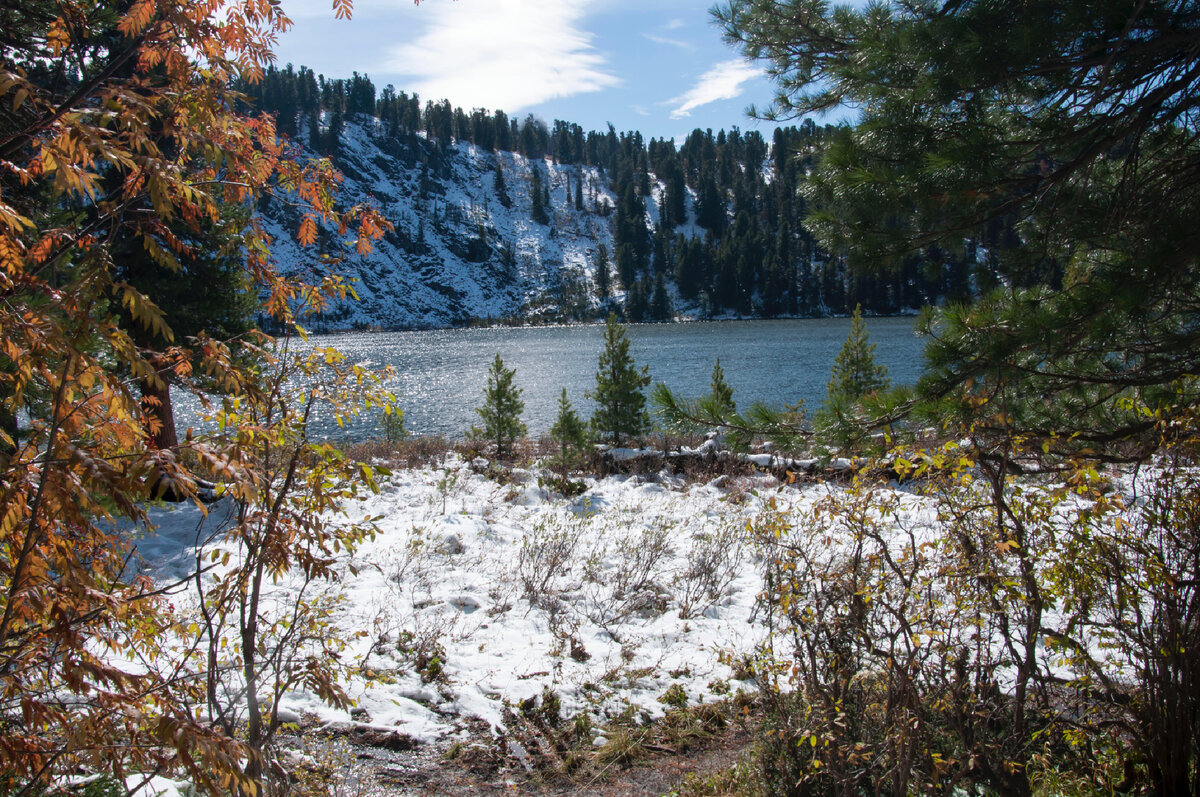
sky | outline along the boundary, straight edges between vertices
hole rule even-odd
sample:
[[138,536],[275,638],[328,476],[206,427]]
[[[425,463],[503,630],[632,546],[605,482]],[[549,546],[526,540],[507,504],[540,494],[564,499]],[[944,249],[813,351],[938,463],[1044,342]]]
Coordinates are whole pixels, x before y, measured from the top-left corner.
[[280,38],[276,50],[278,64],[305,65],[328,78],[348,77],[355,71],[369,75],[378,91],[388,84],[424,100],[445,98],[463,109],[501,110],[520,119],[531,113],[549,123],[556,119],[579,123],[585,130],[639,130],[648,138],[683,138],[695,128],[760,130],[768,139],[773,126],[747,117],[747,106],[769,104],[773,87],[760,66],[749,62],[723,42],[709,12],[713,0],[423,0],[418,6],[408,0],[355,0],[352,19],[336,20],[328,0],[283,0],[283,8],[296,25]]

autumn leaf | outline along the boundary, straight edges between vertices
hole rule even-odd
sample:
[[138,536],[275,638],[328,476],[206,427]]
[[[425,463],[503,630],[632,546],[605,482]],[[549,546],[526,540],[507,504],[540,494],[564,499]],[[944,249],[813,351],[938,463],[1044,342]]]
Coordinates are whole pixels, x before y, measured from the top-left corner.
[[131,37],[141,32],[149,25],[153,18],[155,10],[154,0],[137,0],[131,9],[125,15],[118,24],[118,30],[127,37]]
[[315,218],[311,214],[307,214],[304,218],[297,233],[297,238],[302,246],[309,246],[315,243],[317,236],[317,227]]

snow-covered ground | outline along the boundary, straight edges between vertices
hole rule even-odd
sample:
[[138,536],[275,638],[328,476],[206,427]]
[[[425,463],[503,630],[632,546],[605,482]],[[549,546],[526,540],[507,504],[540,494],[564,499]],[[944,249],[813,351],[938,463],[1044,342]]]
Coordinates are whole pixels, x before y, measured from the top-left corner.
[[[861,521],[868,557],[873,546],[894,550],[895,580],[877,566],[863,586],[888,606],[888,594],[915,584],[916,592],[890,598],[914,613],[899,638],[917,650],[936,638],[947,651],[959,635],[987,658],[989,645],[979,646],[978,606],[941,600],[956,553],[939,545],[962,494],[923,497],[893,484],[861,495],[833,483],[785,485],[766,473],[689,484],[667,473],[587,479],[584,494],[567,499],[542,487],[536,472],[517,470],[502,482],[486,478],[452,455],[441,466],[396,471],[377,495],[348,507],[350,520],[374,517],[380,532],[338,562],[339,579],[323,588],[330,621],[348,645],[339,658],[352,708],[335,710],[304,689],[292,689],[281,701],[282,716],[372,726],[425,742],[465,738],[484,724],[501,734],[520,707],[542,704],[553,693],[565,717],[587,713],[598,746],[604,744],[601,728],[622,714],[646,720],[663,715],[669,703],[719,701],[741,689],[756,689],[744,662],[767,640],[765,609],[757,603],[768,567],[764,550],[778,532],[790,551],[806,553],[793,562],[816,566],[811,578],[799,571],[789,596],[821,615],[843,609],[821,584],[847,560],[847,530]],[[232,508],[218,503],[206,515],[194,506],[162,507],[151,512],[156,529],[138,542],[139,551],[165,584],[194,570],[196,541],[216,534]],[[1091,522],[1090,500],[1066,494],[1054,500],[1044,532]],[[294,574],[270,584],[263,606],[283,616],[298,592]],[[1048,493],[1032,481],[1012,496],[1041,512]],[[1041,568],[1056,568],[1061,546],[1044,533]],[[1060,655],[1038,644],[1039,667],[1048,672],[1061,670]],[[1137,479],[1115,480],[1128,508],[1138,504]],[[196,598],[184,587],[171,600],[186,618]],[[996,541],[997,567],[1012,567],[1011,542]],[[1004,593],[1002,604],[1015,615],[1024,610],[1020,593]],[[1004,655],[997,654],[995,676],[1004,684]],[[1047,608],[1047,628],[1064,618]],[[1099,662],[1116,654],[1095,650]],[[204,577],[219,578],[219,566]]]
[[[453,457],[443,467],[397,471],[377,496],[349,507],[353,517],[378,516],[381,533],[340,562],[341,581],[331,586],[335,621],[351,644],[342,658],[352,672],[347,690],[356,703],[352,718],[427,741],[455,735],[466,717],[478,717],[502,729],[505,708],[553,689],[567,717],[586,710],[598,722],[629,709],[655,717],[667,707],[657,699],[677,684],[691,703],[719,699],[740,688],[730,663],[762,642],[765,629],[755,621],[755,600],[761,589],[761,568],[748,541],[747,523],[772,501],[783,511],[810,503],[825,487],[787,488],[768,475],[718,479],[715,483],[685,486],[678,478],[619,476],[589,481],[585,494],[568,500],[541,488],[534,473],[518,470],[510,483],[501,484],[474,473]],[[230,507],[217,503],[205,517],[195,506],[172,506],[153,510],[156,531],[139,541],[139,551],[164,582],[194,570],[196,540],[211,536],[228,518]],[[314,694],[293,690],[280,705],[285,711],[314,714],[327,721],[350,721],[350,713],[329,709]],[[297,586],[286,577],[269,588],[284,606]],[[193,597],[185,589],[172,600],[185,613]]]

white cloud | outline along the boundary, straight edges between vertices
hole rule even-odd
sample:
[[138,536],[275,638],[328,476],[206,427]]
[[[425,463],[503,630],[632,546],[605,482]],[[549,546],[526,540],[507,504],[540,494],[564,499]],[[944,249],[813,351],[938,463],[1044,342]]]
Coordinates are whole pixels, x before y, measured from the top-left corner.
[[412,42],[392,47],[383,71],[415,78],[406,84],[428,99],[448,98],[453,104],[466,108],[483,107],[512,113],[551,99],[602,90],[619,84],[619,79],[607,69],[607,61],[591,44],[593,36],[580,26],[591,0],[458,0],[452,3],[422,4],[421,12],[428,12],[426,29]]
[[675,106],[670,114],[672,120],[689,116],[693,109],[716,101],[735,98],[741,94],[743,84],[761,75],[761,70],[740,59],[734,59],[717,64],[703,75],[695,86],[684,94],[669,100],[665,104]]
[[669,21],[666,26],[668,30],[675,30],[684,27],[686,24],[684,20],[679,18],[674,18]]
[[688,42],[643,32],[642,36],[652,42],[659,44],[672,46],[687,50],[694,50],[694,45]]

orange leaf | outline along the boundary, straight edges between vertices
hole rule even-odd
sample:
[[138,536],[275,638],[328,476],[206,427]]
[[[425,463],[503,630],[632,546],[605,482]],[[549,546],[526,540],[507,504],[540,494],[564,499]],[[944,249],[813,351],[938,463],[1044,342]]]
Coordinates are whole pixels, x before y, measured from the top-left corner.
[[50,45],[55,56],[60,55],[65,48],[70,44],[70,37],[63,19],[60,15],[51,25],[47,33],[47,41]]
[[315,218],[311,215],[306,215],[301,224],[297,234],[297,238],[302,246],[309,246],[316,242],[317,236],[317,228]]
[[118,26],[120,32],[126,36],[131,37],[139,33],[147,27],[153,19],[155,8],[154,0],[138,0],[120,22]]

